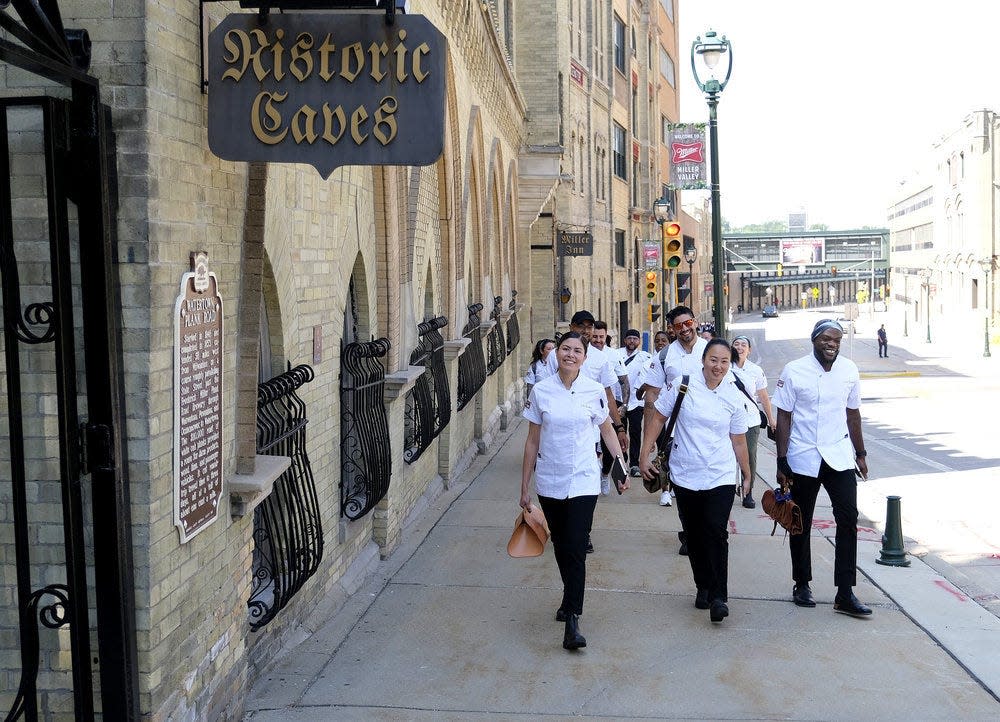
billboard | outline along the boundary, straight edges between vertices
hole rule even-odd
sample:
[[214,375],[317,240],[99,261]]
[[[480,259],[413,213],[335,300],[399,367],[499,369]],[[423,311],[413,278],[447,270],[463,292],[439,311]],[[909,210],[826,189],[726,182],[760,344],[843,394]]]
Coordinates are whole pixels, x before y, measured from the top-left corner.
[[794,266],[823,265],[825,261],[825,238],[788,238],[780,240],[780,262],[785,266]]

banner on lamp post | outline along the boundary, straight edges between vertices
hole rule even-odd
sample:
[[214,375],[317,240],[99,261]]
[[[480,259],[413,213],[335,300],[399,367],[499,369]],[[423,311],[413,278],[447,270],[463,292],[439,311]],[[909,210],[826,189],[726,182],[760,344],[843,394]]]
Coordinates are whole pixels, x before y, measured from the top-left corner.
[[682,190],[704,189],[708,187],[707,181],[706,160],[705,123],[677,123],[668,125],[670,154],[670,184],[672,188]]
[[645,269],[655,269],[659,268],[660,262],[660,248],[661,242],[654,240],[645,240],[643,243],[643,260]]

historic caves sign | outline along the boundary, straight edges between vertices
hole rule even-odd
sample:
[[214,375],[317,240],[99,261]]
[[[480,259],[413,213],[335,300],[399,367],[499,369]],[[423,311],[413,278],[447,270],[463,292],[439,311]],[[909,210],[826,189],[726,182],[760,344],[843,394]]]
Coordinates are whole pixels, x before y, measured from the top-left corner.
[[226,160],[304,163],[315,167],[324,178],[342,165],[427,165],[437,160],[443,149],[444,129],[446,40],[423,15],[398,15],[390,26],[381,14],[295,13],[269,15],[262,21],[257,13],[229,15],[209,36],[208,139],[212,153]]

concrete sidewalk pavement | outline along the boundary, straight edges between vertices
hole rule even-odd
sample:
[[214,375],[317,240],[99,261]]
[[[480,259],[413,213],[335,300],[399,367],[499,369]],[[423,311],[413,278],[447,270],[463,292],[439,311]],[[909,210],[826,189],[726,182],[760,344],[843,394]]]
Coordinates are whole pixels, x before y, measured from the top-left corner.
[[[582,629],[589,647],[574,654],[561,649],[562,625],[553,620],[562,590],[550,546],[541,558],[512,560],[504,552],[514,519],[526,423],[517,423],[490,457],[481,457],[465,476],[415,516],[399,549],[336,611],[317,613],[310,635],[253,687],[245,709],[253,722],[350,719],[458,719],[562,717],[673,719],[996,719],[1000,710],[988,670],[970,674],[977,660],[956,662],[944,634],[934,635],[907,594],[938,610],[957,636],[985,638],[984,628],[939,605],[933,581],[917,585],[916,569],[867,569],[878,551],[880,532],[871,525],[862,530],[858,596],[876,609],[873,619],[859,620],[832,613],[832,544],[813,542],[815,610],[793,606],[787,542],[760,511],[734,506],[730,526],[730,617],[718,626],[693,605],[695,591],[687,558],[678,556],[676,508],[665,508],[637,482],[624,496],[601,497],[595,518]],[[773,452],[761,445],[761,475],[773,478]],[[832,516],[821,494],[816,520]],[[817,535],[834,534],[821,523]]]

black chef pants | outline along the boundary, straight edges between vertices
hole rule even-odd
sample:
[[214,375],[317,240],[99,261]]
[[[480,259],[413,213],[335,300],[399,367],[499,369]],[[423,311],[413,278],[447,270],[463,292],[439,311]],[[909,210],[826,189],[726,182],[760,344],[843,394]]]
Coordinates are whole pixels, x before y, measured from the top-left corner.
[[686,540],[688,556],[696,586],[699,590],[707,590],[709,603],[715,600],[728,602],[728,524],[733,496],[732,487],[729,483],[703,491],[696,491],[674,484],[678,513]]
[[539,495],[538,499],[548,523],[554,553],[564,587],[561,608],[567,612],[579,615],[583,613],[583,604],[586,574],[586,548],[598,495],[579,496],[562,499],[557,499]]
[[789,536],[793,580],[798,585],[805,584],[812,580],[810,537],[815,505],[820,486],[825,488],[831,500],[833,516],[836,523],[834,577],[835,587],[856,586],[857,526],[858,515],[857,504],[857,484],[853,468],[842,471],[833,470],[822,460],[818,477],[812,477],[793,474],[792,497],[801,509],[803,521],[803,534]]

